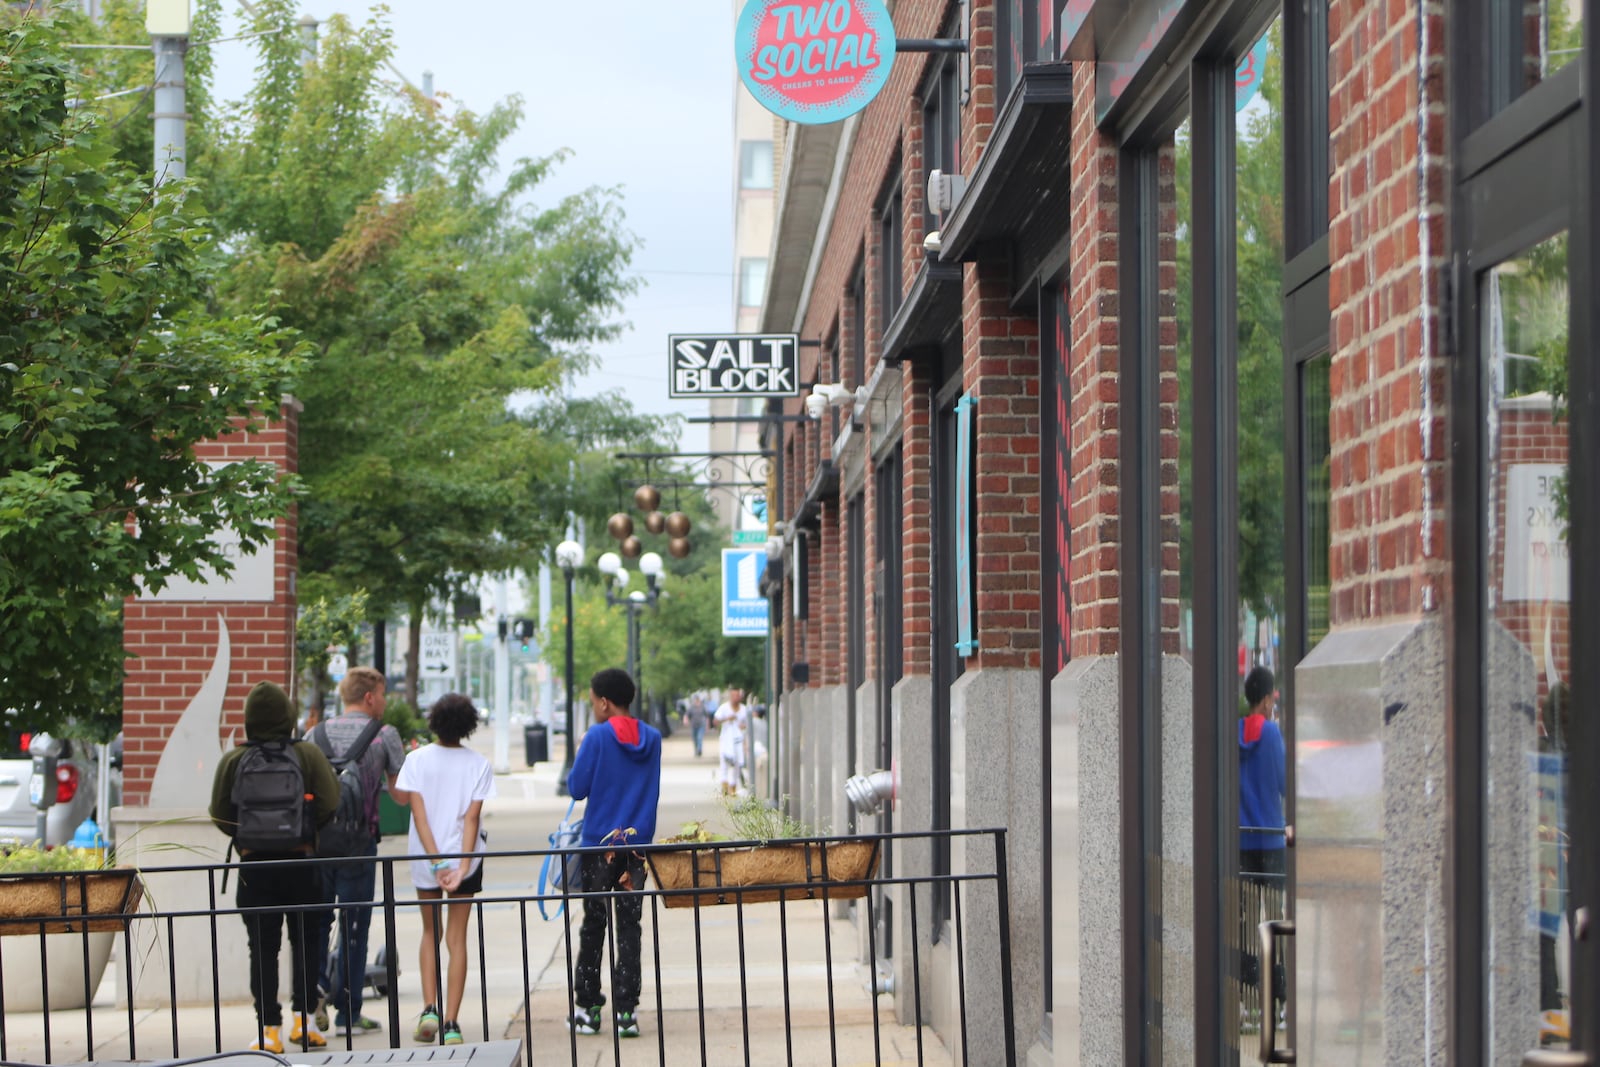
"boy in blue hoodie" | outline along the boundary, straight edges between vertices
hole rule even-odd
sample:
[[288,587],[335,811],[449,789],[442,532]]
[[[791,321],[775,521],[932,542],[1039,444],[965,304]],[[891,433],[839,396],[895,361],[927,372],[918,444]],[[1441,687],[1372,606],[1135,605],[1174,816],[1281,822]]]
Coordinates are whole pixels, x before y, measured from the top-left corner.
[[638,1037],[639,1031],[635,1014],[641,993],[641,923],[645,865],[643,857],[626,846],[652,842],[660,790],[661,736],[655,728],[628,715],[635,693],[635,683],[624,670],[608,667],[591,677],[590,694],[595,724],[584,735],[567,780],[571,797],[586,801],[581,846],[616,846],[614,850],[582,856],[580,884],[584,893],[626,893],[621,896],[586,899],[575,971],[574,1010],[567,1024],[575,1033],[593,1035],[601,1031],[601,1007],[606,1003],[600,974],[610,910],[615,907],[616,953],[611,982],[615,1027],[619,1037]]
[[[1276,699],[1275,676],[1269,668],[1257,664],[1244,680],[1244,695],[1249,709],[1238,725],[1239,777],[1240,872],[1242,880],[1260,887],[1253,893],[1242,896],[1242,902],[1259,898],[1270,915],[1251,914],[1254,906],[1247,903],[1241,933],[1243,939],[1241,981],[1250,988],[1258,985],[1260,966],[1253,935],[1256,925],[1263,918],[1280,918],[1285,872],[1285,818],[1286,756],[1283,735],[1273,715]],[[1259,1024],[1251,1005],[1244,1032]],[[1283,989],[1283,974],[1278,974],[1277,988]]]

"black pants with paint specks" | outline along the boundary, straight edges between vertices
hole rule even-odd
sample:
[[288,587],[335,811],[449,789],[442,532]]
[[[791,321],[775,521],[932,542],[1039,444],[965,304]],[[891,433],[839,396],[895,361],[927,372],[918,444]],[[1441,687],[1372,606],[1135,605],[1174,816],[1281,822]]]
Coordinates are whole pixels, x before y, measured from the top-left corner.
[[637,853],[620,851],[582,856],[581,885],[584,892],[595,893],[621,892],[621,896],[586,898],[574,978],[574,999],[579,1008],[602,1007],[607,1001],[601,990],[601,965],[607,949],[607,929],[615,913],[610,986],[615,1012],[636,1011],[641,991],[641,924],[643,897],[637,891],[645,887],[645,861]]

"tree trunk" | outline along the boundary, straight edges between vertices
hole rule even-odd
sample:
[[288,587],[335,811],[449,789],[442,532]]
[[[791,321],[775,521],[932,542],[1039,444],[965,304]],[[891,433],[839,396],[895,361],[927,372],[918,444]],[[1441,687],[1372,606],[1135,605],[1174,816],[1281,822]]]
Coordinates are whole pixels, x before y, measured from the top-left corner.
[[424,604],[412,604],[410,608],[410,617],[407,629],[407,647],[405,659],[405,698],[412,708],[419,708],[418,698],[420,655],[420,639],[424,608]]

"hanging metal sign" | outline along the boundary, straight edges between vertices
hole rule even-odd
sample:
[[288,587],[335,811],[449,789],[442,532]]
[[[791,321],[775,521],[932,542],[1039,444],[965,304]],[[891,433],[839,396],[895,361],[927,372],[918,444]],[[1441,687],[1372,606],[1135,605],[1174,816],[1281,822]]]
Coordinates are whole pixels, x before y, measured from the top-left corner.
[[890,13],[880,0],[749,0],[739,17],[735,40],[736,62],[741,79],[757,101],[779,117],[801,124],[823,124],[841,120],[867,106],[889,78],[896,49],[896,37]]
[[669,396],[673,398],[792,397],[799,395],[798,358],[799,339],[796,334],[737,334],[704,336],[669,334]]

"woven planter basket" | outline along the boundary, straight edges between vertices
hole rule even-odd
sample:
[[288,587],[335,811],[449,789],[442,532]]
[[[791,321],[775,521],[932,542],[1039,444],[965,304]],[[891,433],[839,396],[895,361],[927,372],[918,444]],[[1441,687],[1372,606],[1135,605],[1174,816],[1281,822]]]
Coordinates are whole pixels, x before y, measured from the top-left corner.
[[[700,848],[674,852],[652,852],[647,856],[657,885],[664,890],[686,890],[705,886],[705,892],[664,894],[662,900],[668,909],[719,904],[771,902],[776,900],[843,899],[865,897],[867,885],[831,885],[836,882],[861,881],[872,877],[878,864],[878,844],[876,840],[863,842],[807,843],[788,845],[774,844],[746,849]],[[775,885],[787,886],[782,889],[746,888]]]
[[123,929],[126,922],[137,910],[143,895],[143,887],[134,868],[114,868],[108,870],[84,872],[60,872],[0,875],[0,936],[40,934],[42,919],[60,920],[42,923],[44,933],[75,933],[83,931],[115,931]]

